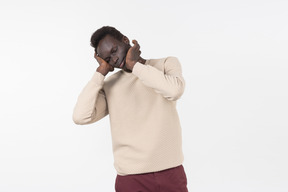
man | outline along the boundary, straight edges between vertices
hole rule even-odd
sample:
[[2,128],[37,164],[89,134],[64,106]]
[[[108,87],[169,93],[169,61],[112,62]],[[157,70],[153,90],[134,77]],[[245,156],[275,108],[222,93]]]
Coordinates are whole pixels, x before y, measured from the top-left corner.
[[[73,121],[77,124],[81,125],[93,123],[101,119],[109,114],[111,129],[114,163],[117,174],[115,185],[116,192],[187,192],[187,179],[183,166],[182,137],[181,128],[176,108],[176,101],[183,94],[185,83],[182,75],[181,66],[177,58],[173,57],[146,60],[141,57],[140,46],[136,40],[132,40],[133,46],[130,45],[129,39],[116,29],[114,27],[104,26],[93,33],[91,37],[91,45],[95,50],[95,57],[99,65],[91,79],[83,89],[78,98],[73,114]],[[105,77],[109,72],[114,70],[114,68],[119,68],[120,70],[105,79]]]

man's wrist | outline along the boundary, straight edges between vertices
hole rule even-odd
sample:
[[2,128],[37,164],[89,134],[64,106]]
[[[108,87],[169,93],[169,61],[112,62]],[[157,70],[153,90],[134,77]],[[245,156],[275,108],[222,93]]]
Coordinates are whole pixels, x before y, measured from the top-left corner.
[[106,76],[109,71],[108,72],[104,70],[100,67],[99,67],[95,70],[100,73],[104,76]]

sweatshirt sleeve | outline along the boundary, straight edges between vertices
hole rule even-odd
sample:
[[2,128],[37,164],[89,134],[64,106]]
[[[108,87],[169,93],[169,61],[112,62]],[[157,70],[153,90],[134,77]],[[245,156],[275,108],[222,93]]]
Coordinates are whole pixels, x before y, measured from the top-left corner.
[[185,84],[184,78],[182,76],[182,72],[181,65],[177,58],[175,57],[169,57],[165,60],[164,65],[164,71],[161,71],[150,65],[144,65],[140,63],[136,63],[133,69],[132,73],[138,77],[143,83],[145,85],[154,89],[155,91],[156,92],[160,94],[164,97],[169,100],[176,100],[180,98],[184,92]]
[[81,125],[93,123],[101,119],[107,115],[108,114],[108,110],[107,103],[104,91],[103,90],[104,78],[105,78],[101,73],[97,72],[95,72],[91,79],[83,89],[79,96],[78,97],[73,113],[73,120],[75,124]]

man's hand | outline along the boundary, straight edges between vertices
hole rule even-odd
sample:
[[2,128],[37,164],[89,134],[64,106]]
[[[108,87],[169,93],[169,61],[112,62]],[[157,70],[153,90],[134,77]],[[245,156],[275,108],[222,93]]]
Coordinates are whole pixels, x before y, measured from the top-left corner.
[[133,45],[134,44],[132,48],[131,46],[127,53],[126,58],[126,68],[132,71],[134,66],[137,62],[138,61],[140,60],[140,56],[141,52],[140,50],[140,46],[136,40],[132,40]]
[[96,71],[99,72],[104,76],[106,76],[109,71],[114,71],[114,67],[113,67],[110,65],[104,60],[95,53],[94,56],[94,57],[97,61],[99,64],[99,66]]

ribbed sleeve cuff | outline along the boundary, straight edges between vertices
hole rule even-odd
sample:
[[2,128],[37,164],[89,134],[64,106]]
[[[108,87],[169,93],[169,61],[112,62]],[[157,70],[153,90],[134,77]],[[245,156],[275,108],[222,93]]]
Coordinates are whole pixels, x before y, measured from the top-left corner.
[[93,75],[91,79],[91,82],[93,82],[97,84],[98,85],[103,86],[104,82],[104,80],[105,76],[101,74],[101,73],[96,71]]
[[138,62],[134,65],[132,73],[137,76],[140,76],[142,72],[145,67],[145,65],[144,65],[139,62]]

